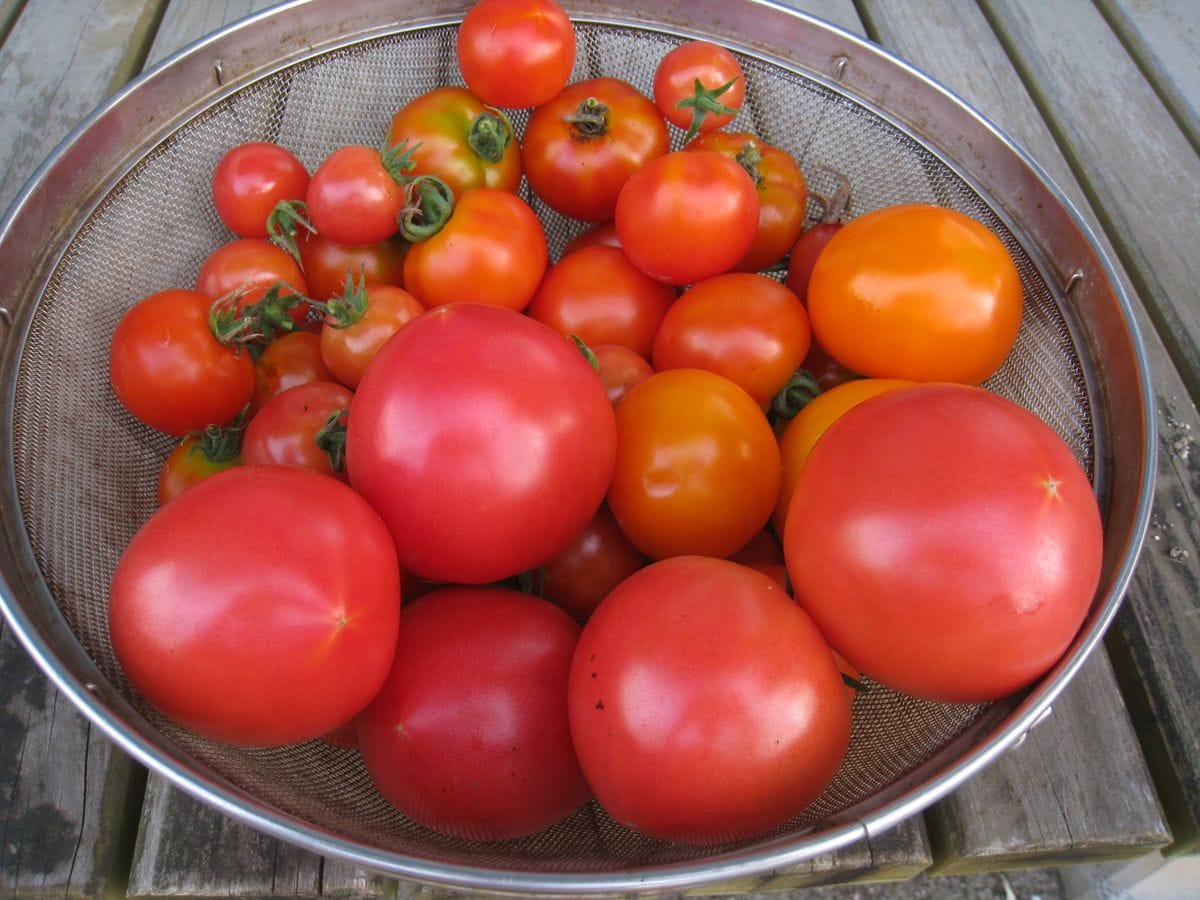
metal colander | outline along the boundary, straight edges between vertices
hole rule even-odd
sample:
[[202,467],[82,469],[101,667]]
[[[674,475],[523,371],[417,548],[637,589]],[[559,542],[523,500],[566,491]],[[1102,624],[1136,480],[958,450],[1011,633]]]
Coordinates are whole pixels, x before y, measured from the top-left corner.
[[[739,53],[748,82],[748,102],[730,128],[749,130],[793,153],[817,190],[828,190],[820,165],[839,169],[854,183],[854,213],[902,201],[932,202],[964,212],[994,229],[1018,262],[1027,304],[1016,350],[987,387],[1037,412],[1066,440],[1096,482],[1108,534],[1103,580],[1090,616],[1066,659],[1030,691],[1000,703],[960,706],[917,701],[874,684],[856,701],[851,749],[838,778],[807,813],[755,840],[715,848],[673,844],[642,837],[615,824],[595,802],[551,829],[521,840],[482,844],[435,834],[403,817],[376,794],[356,753],[316,742],[273,750],[235,749],[203,740],[163,720],[134,693],[114,659],[106,627],[107,584],[122,548],[154,508],[156,473],[173,440],[136,424],[118,405],[107,382],[107,347],[118,318],[138,299],[161,288],[191,286],[203,257],[228,236],[211,205],[208,176],[225,149],[248,140],[271,140],[291,148],[311,170],[339,144],[379,144],[393,112],[408,100],[443,83],[462,83],[454,58],[455,28],[467,4],[313,0],[283,5],[210,36],[157,67],[92,115],[46,161],[10,210],[0,232],[0,290],[3,387],[0,592],[14,630],[61,690],[121,746],[180,786],[243,821],[319,852],[421,880],[463,887],[583,892],[674,888],[736,877],[811,858],[885,829],[941,797],[1013,744],[1038,718],[1096,645],[1129,579],[1148,517],[1154,446],[1145,361],[1126,299],[1086,229],[1034,164],[963,103],[873,45],[772,3],[681,0],[652,11],[602,0],[567,3],[580,39],[574,78],[616,75],[648,92],[656,62],[672,45],[692,36],[719,40]],[[526,194],[545,221],[553,253],[584,226],[551,213]]]

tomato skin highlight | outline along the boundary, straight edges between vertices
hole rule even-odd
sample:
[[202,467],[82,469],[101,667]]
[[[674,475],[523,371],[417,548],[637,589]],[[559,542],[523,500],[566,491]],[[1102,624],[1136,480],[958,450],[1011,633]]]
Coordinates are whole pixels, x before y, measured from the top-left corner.
[[567,678],[580,628],[566,613],[546,601],[507,588],[451,586],[434,591],[405,606],[404,623],[393,667],[383,688],[359,719],[359,744],[367,770],[383,796],[415,820],[446,834],[484,842],[522,836],[552,825],[583,805],[592,796],[575,756],[566,715]]
[[707,845],[756,835],[802,812],[833,780],[847,749],[850,732],[850,705],[831,651],[808,615],[767,575],[725,560],[684,556],[652,564],[628,577],[601,602],[583,629],[570,671],[568,714],[579,761],[599,801],[617,821],[644,834],[668,840]]
[[[391,541],[379,517],[352,490],[332,479],[300,468],[239,466],[199,482],[158,510],[141,528],[121,555],[110,586],[109,623],[115,654],[136,689],[168,718],[207,738],[243,746],[280,746],[321,736],[356,715],[375,696],[390,667],[399,628],[399,571]],[[319,551],[298,553],[294,548],[313,546],[313,535],[320,535]]]
[[998,699],[1033,683],[1063,655],[1085,618],[1098,584],[1103,547],[1101,517],[1091,483],[1065,443],[1035,415],[1007,400],[980,388],[953,384],[930,384],[899,388],[861,402],[832,424],[813,448],[797,479],[784,531],[785,558],[798,601],[809,612],[837,651],[862,672],[890,687],[923,698],[947,702],[982,702]]
[[429,581],[486,584],[536,567],[559,551],[588,523],[603,499],[614,468],[616,430],[612,407],[595,372],[572,343],[537,321],[513,311],[474,304],[455,304],[432,310],[409,322],[380,349],[357,389],[348,419],[347,466],[352,485],[378,510],[393,533],[403,566]]

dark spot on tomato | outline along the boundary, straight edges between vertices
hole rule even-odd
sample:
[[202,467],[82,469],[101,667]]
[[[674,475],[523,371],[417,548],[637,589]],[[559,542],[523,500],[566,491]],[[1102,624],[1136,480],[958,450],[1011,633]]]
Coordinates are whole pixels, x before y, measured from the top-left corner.
[[597,701],[595,708],[598,710],[603,710],[604,706],[602,701]]

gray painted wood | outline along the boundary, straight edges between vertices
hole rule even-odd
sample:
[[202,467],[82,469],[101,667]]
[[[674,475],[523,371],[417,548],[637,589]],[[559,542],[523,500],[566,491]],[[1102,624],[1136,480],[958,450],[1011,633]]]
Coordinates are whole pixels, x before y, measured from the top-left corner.
[[201,37],[250,14],[277,4],[280,0],[187,0],[183,2],[176,0],[168,5],[147,56],[146,65],[152,65]]

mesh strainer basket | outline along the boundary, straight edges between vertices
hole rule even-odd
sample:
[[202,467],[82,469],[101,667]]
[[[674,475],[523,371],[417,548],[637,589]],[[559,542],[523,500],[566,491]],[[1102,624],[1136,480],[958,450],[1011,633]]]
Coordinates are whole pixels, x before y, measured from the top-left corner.
[[[119,745],[187,791],[260,829],[320,853],[418,880],[468,888],[568,892],[658,890],[715,882],[801,861],[880,832],[942,797],[1013,744],[1034,724],[1100,640],[1129,580],[1148,519],[1154,448],[1146,364],[1127,300],[1086,228],[1037,167],[986,121],[940,87],[868,42],[769,2],[684,0],[650,5],[594,0],[567,2],[580,39],[574,78],[616,75],[648,91],[657,58],[691,36],[718,40],[738,53],[746,71],[749,100],[734,124],[794,153],[816,190],[826,190],[821,165],[844,171],[854,184],[856,213],[900,201],[933,202],[972,215],[999,234],[1018,263],[1027,303],[1017,348],[987,387],[1037,412],[1067,441],[1093,478],[1105,514],[1106,540],[1102,583],[1084,628],[1060,664],[1028,692],[998,703],[964,706],[920,702],[871,684],[855,705],[853,744],[838,778],[809,811],[767,835],[731,846],[697,847],[654,841],[623,829],[594,802],[557,826],[525,839],[480,844],[434,834],[402,816],[376,795],[356,754],[317,742],[268,751],[211,744],[162,720],[133,692],[114,659],[105,624],[108,580],[121,550],[154,507],[154,480],[171,440],[139,426],[122,411],[107,386],[107,343],[117,320],[138,299],[165,286],[189,286],[209,249],[227,238],[209,199],[208,174],[227,147],[252,139],[288,145],[311,169],[340,143],[378,144],[392,114],[403,102],[442,83],[460,83],[453,42],[466,2],[313,0],[286,4],[207,37],[155,68],[94,113],[46,161],[12,207],[0,231],[2,522],[0,595],[16,633],[59,688]],[[553,251],[582,228],[533,203],[545,222]]]

